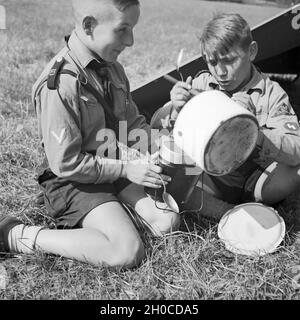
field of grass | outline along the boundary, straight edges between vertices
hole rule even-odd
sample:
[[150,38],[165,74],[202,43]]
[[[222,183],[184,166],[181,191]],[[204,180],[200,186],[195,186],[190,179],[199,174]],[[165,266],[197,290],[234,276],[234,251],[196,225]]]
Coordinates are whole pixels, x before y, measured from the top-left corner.
[[[0,264],[6,268],[10,280],[5,290],[0,290],[0,299],[53,299],[57,300],[72,299],[259,299],[300,299],[299,292],[293,286],[291,279],[291,267],[300,264],[300,241],[297,236],[299,228],[300,198],[297,192],[284,202],[281,209],[287,224],[287,237],[277,253],[255,258],[235,255],[227,251],[218,239],[215,224],[186,215],[179,232],[157,240],[145,234],[147,257],[140,267],[129,271],[117,272],[104,267],[97,268],[71,260],[39,253],[32,256],[18,254],[12,258],[0,260]],[[30,99],[31,87],[46,63],[63,45],[63,36],[72,30],[72,19],[67,0],[44,1],[40,0],[0,0],[0,5],[5,5],[7,12],[7,43],[1,42],[0,51],[0,212],[17,216],[26,223],[54,227],[53,223],[46,215],[45,208],[35,204],[34,199],[39,190],[35,179],[36,169],[43,157],[37,134],[37,123]],[[134,87],[173,67],[178,53],[182,47],[186,48],[184,59],[187,60],[198,53],[197,34],[215,11],[240,12],[253,26],[283,10],[273,7],[264,7],[192,0],[141,0],[142,14],[140,22],[136,29],[135,46],[124,53],[120,59],[123,64]]]

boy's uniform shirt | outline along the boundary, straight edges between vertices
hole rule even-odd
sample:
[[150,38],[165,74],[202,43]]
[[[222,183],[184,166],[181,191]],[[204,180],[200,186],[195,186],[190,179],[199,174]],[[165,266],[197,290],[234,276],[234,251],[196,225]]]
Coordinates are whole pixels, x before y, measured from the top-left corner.
[[[286,92],[282,89],[278,83],[271,80],[264,74],[260,72],[253,66],[252,69],[252,79],[238,92],[233,94],[231,98],[254,114],[258,121],[261,133],[258,142],[259,158],[270,158],[280,163],[292,166],[300,165],[300,129],[297,117],[290,103]],[[153,117],[151,123],[154,128],[165,128],[171,131],[179,113],[172,107],[172,102],[169,102],[156,112]],[[205,70],[200,72],[192,82],[192,88],[204,91],[209,90],[222,90],[217,82],[210,72]]]
[[[122,162],[117,159],[110,159],[97,155],[97,150],[106,144],[100,130],[106,128],[104,109],[98,100],[89,92],[82,87],[79,80],[67,74],[61,74],[58,79],[58,90],[48,90],[46,82],[39,91],[35,92],[39,84],[49,73],[51,68],[58,57],[65,57],[66,63],[63,68],[78,73],[77,65],[81,68],[85,76],[93,87],[103,94],[103,85],[101,80],[90,64],[98,61],[91,51],[84,45],[73,31],[68,42],[68,46],[61,50],[49,63],[33,87],[33,101],[36,109],[39,125],[39,132],[46,155],[50,169],[58,176],[73,181],[84,183],[94,183],[113,182],[119,178],[122,170]],[[112,106],[115,117],[120,121],[127,121],[128,132],[133,129],[140,128],[149,133],[150,128],[143,116],[139,114],[138,109],[131,97],[128,80],[122,66],[116,62],[108,64],[107,70],[111,83]],[[70,49],[76,62],[76,67],[68,54]]]

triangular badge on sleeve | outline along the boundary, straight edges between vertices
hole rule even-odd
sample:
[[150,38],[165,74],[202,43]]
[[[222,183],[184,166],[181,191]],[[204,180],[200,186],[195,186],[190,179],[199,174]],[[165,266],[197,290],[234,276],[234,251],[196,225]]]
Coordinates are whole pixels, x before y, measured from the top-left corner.
[[292,115],[290,106],[285,103],[284,103],[279,107],[278,108],[275,113],[272,117],[273,118],[286,115]]

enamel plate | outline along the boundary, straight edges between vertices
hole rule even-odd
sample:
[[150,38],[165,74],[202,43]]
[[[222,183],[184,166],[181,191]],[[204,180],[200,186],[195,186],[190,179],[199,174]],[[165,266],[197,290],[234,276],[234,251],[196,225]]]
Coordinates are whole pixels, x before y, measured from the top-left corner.
[[224,242],[226,249],[234,253],[254,256],[267,254],[275,251],[284,238],[285,232],[285,224],[283,220],[273,208],[257,203],[244,203],[246,204],[239,205],[230,210],[223,216],[218,226],[218,237]]

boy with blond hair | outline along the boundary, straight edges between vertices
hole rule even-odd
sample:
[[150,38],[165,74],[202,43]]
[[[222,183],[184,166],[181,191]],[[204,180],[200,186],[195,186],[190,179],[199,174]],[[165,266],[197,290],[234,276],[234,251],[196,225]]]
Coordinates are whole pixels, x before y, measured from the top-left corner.
[[[278,83],[271,80],[257,69],[253,63],[258,51],[258,44],[253,40],[249,24],[238,14],[217,14],[205,27],[200,38],[201,51],[203,59],[207,62],[208,69],[198,73],[194,79],[188,77],[186,81],[175,84],[170,94],[171,100],[153,116],[152,126],[157,128],[167,123],[165,127],[170,129],[182,107],[192,98],[191,89],[202,91],[211,90],[219,90],[224,92],[237,102],[255,115],[259,124],[259,135],[256,148],[244,164],[233,172],[224,176],[213,176],[203,173],[203,188],[199,184],[195,189],[187,204],[185,209],[196,209],[200,207],[202,188],[205,192],[202,213],[220,218],[231,206],[217,199],[234,204],[252,201],[261,202],[268,205],[273,205],[284,199],[300,186],[300,134],[299,123],[286,92],[282,89]],[[199,106],[200,109],[207,106]]]
[[[122,136],[118,135],[121,122],[126,124],[129,133],[138,131],[146,135],[150,133],[150,128],[132,100],[128,80],[123,68],[117,61],[118,57],[123,50],[134,43],[133,30],[139,19],[140,9],[138,0],[72,0],[76,26],[62,51],[51,60],[34,86],[33,99],[39,122],[39,130],[49,168],[41,172],[38,179],[43,190],[46,207],[49,215],[55,219],[58,229],[46,229],[36,226],[26,226],[17,219],[4,214],[0,215],[0,253],[31,253],[37,250],[98,265],[104,265],[120,268],[126,268],[138,266],[145,257],[144,245],[137,229],[124,208],[124,203],[134,209],[137,214],[148,226],[157,237],[177,229],[180,216],[170,210],[159,210],[152,199],[145,194],[144,187],[160,188],[163,180],[166,184],[171,178],[162,174],[162,169],[150,161],[130,160],[113,157],[110,147],[116,139],[124,139],[128,131]],[[113,139],[108,144],[106,138]]]

